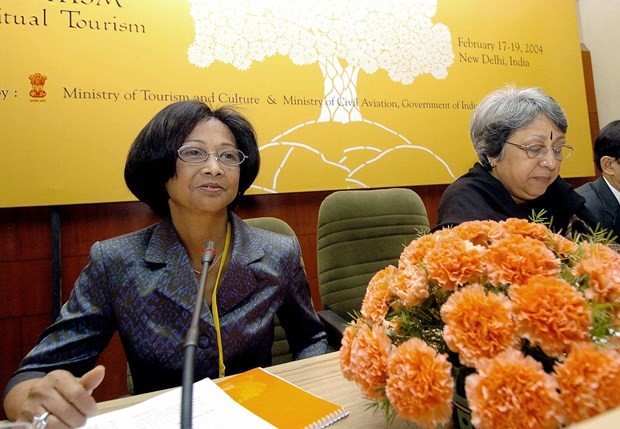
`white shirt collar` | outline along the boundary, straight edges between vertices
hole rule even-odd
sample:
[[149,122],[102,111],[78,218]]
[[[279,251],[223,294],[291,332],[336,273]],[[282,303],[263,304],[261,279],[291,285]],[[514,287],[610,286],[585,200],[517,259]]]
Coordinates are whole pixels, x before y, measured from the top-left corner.
[[615,197],[620,204],[620,191],[615,188],[603,175],[603,178]]

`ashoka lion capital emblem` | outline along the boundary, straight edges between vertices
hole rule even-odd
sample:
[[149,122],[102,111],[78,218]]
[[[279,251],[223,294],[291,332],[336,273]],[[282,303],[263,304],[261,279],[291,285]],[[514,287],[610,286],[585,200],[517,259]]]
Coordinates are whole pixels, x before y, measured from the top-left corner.
[[32,87],[31,91],[29,93],[30,96],[34,98],[42,98],[46,96],[46,91],[44,90],[44,86],[47,79],[48,78],[40,73],[35,73],[29,76]]

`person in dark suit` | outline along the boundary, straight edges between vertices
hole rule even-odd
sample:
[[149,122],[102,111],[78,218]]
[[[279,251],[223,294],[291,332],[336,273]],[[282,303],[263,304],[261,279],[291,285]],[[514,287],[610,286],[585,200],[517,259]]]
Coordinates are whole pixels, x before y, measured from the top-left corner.
[[553,231],[567,234],[575,230],[586,232],[592,218],[585,206],[585,199],[577,194],[571,185],[560,177],[560,168],[563,160],[570,156],[574,148],[567,143],[566,134],[569,125],[564,111],[553,98],[538,88],[517,88],[510,85],[489,93],[475,109],[470,122],[470,133],[472,142],[479,159],[470,170],[450,185],[443,194],[438,209],[438,223],[433,230],[454,226],[467,221],[482,220],[500,221],[509,218],[530,219],[534,213],[539,214],[544,210],[544,217]]
[[294,360],[327,352],[327,335],[314,309],[296,238],[252,228],[232,212],[238,201],[253,182],[259,171],[260,157],[254,129],[245,117],[228,106],[213,110],[199,101],[182,101],[164,107],[141,131],[131,146],[125,168],[125,180],[132,193],[162,218],[160,222],[145,229],[93,244],[89,258],[57,320],[43,332],[37,344],[24,359],[6,387],[4,406],[9,419],[31,421],[39,427],[80,427],[97,409],[92,393],[104,377],[104,367],[93,367],[114,333],[119,333],[132,375],[135,394],[181,385],[185,336],[191,320],[202,267],[202,254],[207,240],[215,243],[216,255],[208,270],[204,303],[199,326],[200,335],[196,356],[196,379],[215,378],[270,364],[276,315],[286,333]]
[[595,141],[594,148],[594,160],[597,168],[601,173],[601,177],[576,189],[578,193],[586,199],[586,206],[594,216],[600,227],[612,232],[615,237],[615,241],[620,244],[620,120],[616,120],[605,126],[600,132]]

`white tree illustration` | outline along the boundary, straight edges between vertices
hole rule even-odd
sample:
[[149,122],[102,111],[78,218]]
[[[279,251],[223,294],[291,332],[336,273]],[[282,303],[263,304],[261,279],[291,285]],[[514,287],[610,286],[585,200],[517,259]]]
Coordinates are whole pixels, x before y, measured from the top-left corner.
[[[453,179],[454,175],[447,163],[429,149],[412,143],[408,138],[384,125],[363,117],[358,99],[357,82],[360,71],[371,75],[383,69],[394,82],[411,85],[420,74],[430,74],[437,79],[445,79],[454,60],[449,28],[442,24],[432,24],[437,8],[437,0],[231,0],[224,2],[213,0],[189,0],[195,27],[195,40],[188,49],[188,60],[195,66],[205,68],[217,61],[231,65],[241,71],[247,70],[255,63],[277,55],[288,57],[296,66],[318,64],[323,75],[323,96],[319,117],[294,126],[275,137],[260,150],[284,148],[285,154],[267,186],[253,184],[253,188],[277,193],[279,177],[286,169],[287,163],[299,150],[320,160],[328,168],[333,168],[345,173],[348,186],[369,187],[369,184],[358,178],[359,174],[397,152],[405,154],[413,150],[425,152],[438,161]],[[335,159],[332,146],[329,153],[291,137],[301,128],[330,122],[343,124],[361,122],[379,128],[396,137],[403,143],[387,147],[368,145],[346,147]]]
[[324,101],[333,99],[334,103],[323,102],[318,122],[329,121],[346,122],[363,120],[359,109],[356,85],[360,69],[370,75],[381,69],[385,70],[393,81],[408,85],[420,74],[431,73],[437,80],[447,77],[447,69],[454,61],[449,28],[442,24],[433,24],[431,20],[436,12],[436,0],[357,1],[353,0],[241,0],[235,1],[191,0],[191,14],[195,21],[195,40],[188,50],[189,61],[199,67],[209,67],[215,60],[230,64],[240,70],[247,70],[254,61],[260,61],[277,54],[289,57],[295,65],[305,65],[318,63],[324,76]]

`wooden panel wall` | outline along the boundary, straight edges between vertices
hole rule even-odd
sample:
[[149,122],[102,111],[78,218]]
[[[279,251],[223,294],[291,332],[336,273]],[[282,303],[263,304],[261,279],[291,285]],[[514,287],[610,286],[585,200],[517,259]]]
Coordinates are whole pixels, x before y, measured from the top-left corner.
[[[0,208],[0,341],[2,348],[0,355],[0,388],[4,387],[11,374],[17,367],[21,359],[35,343],[42,329],[52,321],[52,234],[51,227],[52,209],[48,207]],[[145,206],[137,202],[114,203],[64,206],[59,208],[61,224],[61,252],[63,296],[65,300],[75,280],[86,262],[90,245],[95,241],[113,237],[154,223],[158,220]],[[243,218],[265,216],[279,217],[289,223],[299,238],[315,305],[320,309],[316,269],[316,229],[318,209],[321,202],[330,192],[311,192],[252,196],[246,197],[236,212]],[[105,381],[94,393],[98,401],[126,395],[126,360],[117,335],[100,359],[107,368]],[[431,225],[436,225],[436,210],[445,185],[430,186],[412,186],[425,203]],[[595,101],[589,53],[584,47],[584,67],[586,71],[588,98]],[[598,121],[595,102],[589,104],[592,135],[598,134]],[[576,186],[593,178],[579,178],[570,180]],[[6,418],[0,410],[0,419]]]

